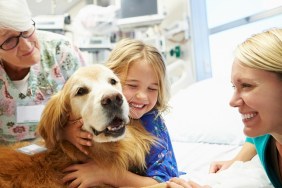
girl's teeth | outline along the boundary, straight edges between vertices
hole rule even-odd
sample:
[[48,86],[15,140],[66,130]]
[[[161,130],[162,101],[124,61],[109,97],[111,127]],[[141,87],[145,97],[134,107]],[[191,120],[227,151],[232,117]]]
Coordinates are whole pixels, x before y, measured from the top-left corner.
[[130,106],[137,108],[142,108],[143,106],[144,105],[132,104],[131,102]]

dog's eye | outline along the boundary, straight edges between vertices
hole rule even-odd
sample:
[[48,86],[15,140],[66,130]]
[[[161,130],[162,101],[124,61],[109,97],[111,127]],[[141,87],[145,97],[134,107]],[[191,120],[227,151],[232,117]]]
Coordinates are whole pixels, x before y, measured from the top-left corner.
[[82,87],[78,89],[76,93],[76,96],[81,96],[86,94],[90,91],[86,88],[82,88]]
[[115,79],[111,78],[110,81],[111,86],[112,85],[116,85],[117,81]]

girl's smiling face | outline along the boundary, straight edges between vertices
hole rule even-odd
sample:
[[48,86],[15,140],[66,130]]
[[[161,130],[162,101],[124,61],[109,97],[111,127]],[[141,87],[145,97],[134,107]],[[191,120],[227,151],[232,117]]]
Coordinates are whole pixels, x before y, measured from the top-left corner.
[[157,102],[159,90],[159,86],[157,77],[154,71],[152,66],[148,63],[144,61],[140,60],[141,61],[136,61],[130,64],[130,66],[128,70],[127,75],[122,74],[121,77],[124,78],[123,85],[123,92],[129,104],[130,108],[130,116],[134,119],[138,119],[142,117],[146,113],[153,109]]
[[239,111],[242,115],[242,119],[245,126],[244,132],[247,136],[254,137],[259,136],[265,134],[282,134],[282,81],[276,73],[250,68],[243,65],[241,63],[239,60],[235,59],[233,64],[232,69],[231,79],[235,89],[234,94],[229,104],[234,107],[238,107]]

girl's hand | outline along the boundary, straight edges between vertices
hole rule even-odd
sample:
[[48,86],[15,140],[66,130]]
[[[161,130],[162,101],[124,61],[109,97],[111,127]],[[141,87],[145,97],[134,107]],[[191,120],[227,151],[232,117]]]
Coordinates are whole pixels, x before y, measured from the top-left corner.
[[170,188],[193,188],[188,182],[183,179],[179,178],[174,178],[170,179],[167,183],[167,187]]
[[196,182],[191,181],[187,182],[190,184],[192,188],[212,188],[210,186],[206,185],[202,186],[196,183]]
[[104,184],[104,177],[108,177],[112,178],[109,172],[105,169],[103,169],[96,165],[94,161],[90,160],[85,163],[72,165],[63,170],[65,171],[63,172],[67,173],[63,178],[63,183],[68,183],[68,187],[71,188],[86,188],[96,186],[103,184]]
[[211,188],[211,187],[207,185],[203,186],[200,185],[192,181],[185,181],[184,179],[178,178],[173,178],[168,181],[170,182],[167,182],[167,187],[170,188]]
[[77,119],[79,120],[69,120],[65,126],[63,130],[63,131],[62,135],[65,140],[67,140],[77,147],[79,150],[87,155],[88,155],[87,150],[86,152],[83,146],[92,146],[92,134],[88,132],[81,129],[83,124],[83,120],[81,119]]

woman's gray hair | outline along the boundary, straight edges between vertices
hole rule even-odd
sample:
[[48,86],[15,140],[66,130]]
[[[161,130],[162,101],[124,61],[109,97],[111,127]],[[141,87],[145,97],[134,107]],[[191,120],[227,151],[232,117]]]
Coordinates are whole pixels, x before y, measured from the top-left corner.
[[0,30],[3,29],[9,29],[17,31],[24,31],[28,30],[31,26],[32,20],[31,22],[32,15],[26,0],[0,0]]

